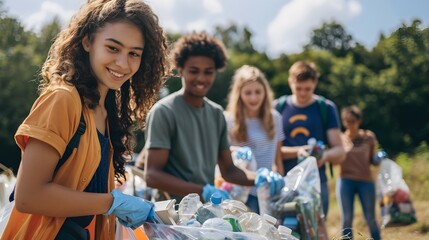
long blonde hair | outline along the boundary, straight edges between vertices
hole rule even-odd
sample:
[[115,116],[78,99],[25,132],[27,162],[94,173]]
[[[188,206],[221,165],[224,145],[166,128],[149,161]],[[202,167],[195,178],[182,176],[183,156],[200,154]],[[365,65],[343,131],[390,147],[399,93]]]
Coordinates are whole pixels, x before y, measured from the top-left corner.
[[260,83],[263,87],[265,92],[265,96],[262,103],[258,118],[260,119],[269,139],[273,139],[275,134],[273,117],[271,113],[273,98],[273,92],[264,74],[256,67],[248,65],[244,65],[236,70],[233,78],[233,82],[228,97],[228,102],[226,110],[234,118],[235,122],[234,126],[230,135],[231,138],[239,142],[247,141],[247,128],[245,120],[245,107],[240,94],[243,87],[248,84],[254,82]]

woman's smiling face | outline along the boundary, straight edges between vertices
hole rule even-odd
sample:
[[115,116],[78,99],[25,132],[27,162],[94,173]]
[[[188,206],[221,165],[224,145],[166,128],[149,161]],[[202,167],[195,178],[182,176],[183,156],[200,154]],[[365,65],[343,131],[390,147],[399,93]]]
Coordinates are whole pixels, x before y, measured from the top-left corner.
[[139,28],[133,24],[128,22],[115,22],[113,23],[108,23],[97,31],[90,39],[87,35],[82,41],[83,47],[88,52],[90,61],[91,69],[98,83],[99,92],[107,92],[108,89],[119,89],[125,81],[129,80],[138,70],[140,66],[144,47],[144,38]]

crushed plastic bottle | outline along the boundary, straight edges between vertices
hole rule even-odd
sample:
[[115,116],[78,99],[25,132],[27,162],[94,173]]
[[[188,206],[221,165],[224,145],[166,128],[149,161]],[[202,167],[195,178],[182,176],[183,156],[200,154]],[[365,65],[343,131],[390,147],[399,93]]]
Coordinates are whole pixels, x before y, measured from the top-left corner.
[[292,235],[292,230],[286,226],[280,225],[278,227],[279,237],[280,235],[280,240],[299,240],[299,239]]
[[242,232],[242,230],[237,218],[235,216],[228,214],[226,215],[224,215],[223,219],[229,223],[232,227],[232,231],[235,232]]
[[200,207],[204,204],[201,203],[199,195],[195,193],[192,193],[187,195],[180,201],[178,210],[179,218],[179,225],[187,225],[187,222],[191,219],[195,218],[195,215],[199,207]]
[[236,200],[231,199],[227,199],[227,200],[222,201],[221,205],[224,210],[225,214],[229,214],[234,216],[238,218],[241,215],[246,212],[248,212],[248,208],[243,202]]
[[257,233],[262,236],[266,237],[267,239],[274,240],[280,240],[280,237],[277,229],[273,224],[269,222],[259,215],[255,213],[251,212],[248,212],[241,215],[238,220],[244,232],[250,232]]
[[212,218],[205,221],[202,225],[203,228],[210,228],[217,229],[219,230],[232,232],[233,230],[233,228],[231,224],[227,221],[221,218],[214,217],[216,218]]

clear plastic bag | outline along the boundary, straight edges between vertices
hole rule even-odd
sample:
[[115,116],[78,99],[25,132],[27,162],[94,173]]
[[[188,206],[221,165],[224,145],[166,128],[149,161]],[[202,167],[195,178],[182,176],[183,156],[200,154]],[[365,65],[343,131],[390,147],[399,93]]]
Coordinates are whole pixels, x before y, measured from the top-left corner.
[[4,230],[5,229],[10,216],[14,206],[14,201],[7,203],[2,209],[1,207],[0,214],[0,236],[3,234]]
[[268,239],[255,233],[243,232],[229,232],[211,228],[193,227],[174,225],[168,225],[149,223],[145,223],[141,228],[143,228],[148,238],[152,240],[198,240],[202,239],[219,240],[237,239],[244,240],[266,240]]
[[11,170],[4,166],[5,165],[0,164],[0,209],[9,203],[9,196],[12,192],[14,188],[16,182],[16,178]]
[[319,223],[324,219],[321,202],[320,178],[316,159],[310,156],[291,169],[284,178],[285,180],[285,186],[279,194],[270,199],[269,214],[277,218],[281,222],[279,223],[292,229],[295,235],[299,236],[300,239],[318,239],[319,232],[324,234],[325,232],[324,225]]
[[404,225],[413,223],[417,221],[414,208],[410,196],[410,191],[408,186],[402,176],[402,168],[391,159],[385,158],[381,162],[377,179],[377,190],[381,209],[382,221],[381,228],[383,228],[392,225]]

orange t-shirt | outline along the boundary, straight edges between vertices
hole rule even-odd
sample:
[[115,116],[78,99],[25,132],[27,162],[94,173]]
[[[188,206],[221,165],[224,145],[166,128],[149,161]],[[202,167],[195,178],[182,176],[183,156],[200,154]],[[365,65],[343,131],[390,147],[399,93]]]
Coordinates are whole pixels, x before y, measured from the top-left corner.
[[[30,137],[40,140],[54,147],[58,152],[62,156],[68,143],[77,130],[79,123],[82,110],[82,104],[78,92],[74,86],[64,85],[59,85],[48,89],[40,95],[33,105],[29,114],[22,124],[19,127],[15,135],[15,139],[23,154],[27,142]],[[101,159],[101,151],[93,115],[87,107],[84,107],[83,112],[86,124],[86,131],[81,137],[78,149],[73,151],[69,158],[58,171],[54,178],[54,182],[78,191],[83,191],[89,183],[93,176],[98,166]],[[14,208],[1,239],[28,239],[39,240],[54,239],[66,218],[44,216],[21,213]],[[108,216],[98,215],[96,218],[96,239],[114,239],[115,227],[115,215]],[[112,150],[110,150],[109,159],[109,170],[108,191],[110,192],[114,187],[114,171],[112,161]]]

